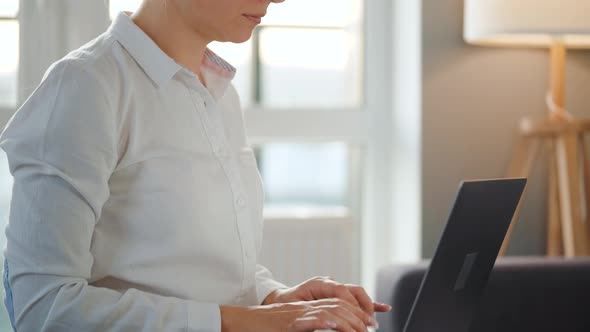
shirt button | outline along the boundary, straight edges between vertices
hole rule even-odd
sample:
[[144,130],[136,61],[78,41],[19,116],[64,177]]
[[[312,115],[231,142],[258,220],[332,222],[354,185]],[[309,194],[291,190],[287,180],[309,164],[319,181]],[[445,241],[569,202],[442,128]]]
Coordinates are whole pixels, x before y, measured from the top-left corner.
[[239,197],[236,201],[236,203],[239,207],[243,207],[245,205],[245,201],[243,197]]

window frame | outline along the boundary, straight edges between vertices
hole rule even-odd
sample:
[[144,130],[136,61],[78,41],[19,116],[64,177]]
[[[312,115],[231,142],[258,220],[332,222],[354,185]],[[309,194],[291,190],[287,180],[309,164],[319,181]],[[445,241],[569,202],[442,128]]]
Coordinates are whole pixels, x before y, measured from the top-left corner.
[[[371,295],[374,291],[374,280],[377,267],[388,261],[392,255],[390,251],[391,233],[394,227],[390,225],[393,216],[391,205],[393,197],[393,162],[395,149],[392,132],[394,128],[393,109],[394,82],[392,77],[393,71],[393,27],[390,23],[393,16],[393,3],[389,0],[364,0],[360,40],[362,45],[361,60],[363,75],[361,104],[354,109],[340,109],[304,108],[275,110],[271,108],[258,105],[251,105],[245,109],[245,124],[250,144],[264,144],[278,141],[305,142],[318,142],[337,141],[361,146],[360,156],[349,165],[351,174],[349,192],[351,205],[349,215],[338,217],[343,223],[352,223],[355,236],[351,261],[355,267],[354,275]],[[280,222],[291,217],[265,216],[265,222]],[[306,220],[322,221],[322,216],[308,216]]]
[[[252,55],[250,65],[252,69],[251,82],[252,87],[251,94],[248,98],[252,102],[244,107],[245,115],[244,119],[250,145],[257,146],[269,143],[282,142],[307,143],[314,142],[341,142],[349,145],[349,162],[348,197],[350,213],[346,216],[333,215],[329,218],[340,218],[345,222],[352,222],[355,206],[356,195],[352,193],[358,192],[362,189],[360,185],[363,175],[361,171],[362,156],[357,151],[351,151],[357,147],[362,150],[366,144],[369,125],[367,108],[365,83],[366,79],[363,75],[365,46],[363,42],[365,38],[365,28],[363,24],[347,26],[333,25],[305,25],[283,24],[270,24],[259,26],[254,30],[252,38]],[[262,82],[259,35],[267,28],[292,29],[315,29],[345,31],[349,32],[360,47],[356,55],[360,63],[360,68],[354,68],[361,72],[360,95],[357,105],[338,107],[313,107],[304,106],[287,108],[283,107],[275,107],[261,103],[261,86]],[[293,218],[287,215],[282,217],[265,213],[265,220],[272,222],[279,222],[283,219]],[[367,0],[359,0],[359,7],[362,13],[359,22],[365,22]],[[321,219],[326,216],[320,211],[316,216],[307,217]]]

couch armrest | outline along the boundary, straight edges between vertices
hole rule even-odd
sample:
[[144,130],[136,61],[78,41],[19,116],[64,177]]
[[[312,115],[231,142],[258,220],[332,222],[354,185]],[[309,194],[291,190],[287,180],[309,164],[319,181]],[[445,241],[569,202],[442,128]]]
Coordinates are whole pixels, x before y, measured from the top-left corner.
[[[553,259],[525,257],[521,258],[500,258],[496,263],[480,305],[474,316],[470,332],[491,332],[500,331],[507,332],[546,331],[590,331],[590,258],[570,259]],[[377,278],[377,300],[392,305],[392,312],[376,315],[380,325],[380,332],[402,332],[406,320],[423,277],[428,267],[426,262],[413,265],[390,265],[379,270]]]

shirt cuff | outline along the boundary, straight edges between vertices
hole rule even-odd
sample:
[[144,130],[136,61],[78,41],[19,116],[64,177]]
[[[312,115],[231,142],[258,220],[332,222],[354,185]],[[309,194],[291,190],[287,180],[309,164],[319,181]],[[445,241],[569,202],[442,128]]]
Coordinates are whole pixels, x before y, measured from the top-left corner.
[[188,325],[187,332],[221,332],[221,316],[219,304],[207,303],[189,302],[188,307]]
[[257,283],[257,289],[258,303],[261,304],[266,298],[269,294],[278,289],[281,289],[288,288],[287,286],[279,282],[272,279],[266,279]]

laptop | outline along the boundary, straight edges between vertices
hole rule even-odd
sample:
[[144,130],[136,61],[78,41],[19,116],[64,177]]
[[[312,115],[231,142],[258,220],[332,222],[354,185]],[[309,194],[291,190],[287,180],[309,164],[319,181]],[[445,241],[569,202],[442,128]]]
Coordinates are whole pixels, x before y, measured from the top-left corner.
[[501,246],[526,184],[525,178],[462,182],[435,253],[428,270],[424,277],[405,325],[404,332],[467,332],[475,312],[482,296]]

